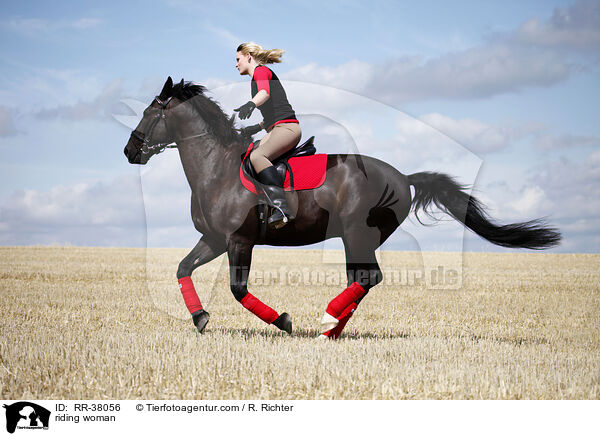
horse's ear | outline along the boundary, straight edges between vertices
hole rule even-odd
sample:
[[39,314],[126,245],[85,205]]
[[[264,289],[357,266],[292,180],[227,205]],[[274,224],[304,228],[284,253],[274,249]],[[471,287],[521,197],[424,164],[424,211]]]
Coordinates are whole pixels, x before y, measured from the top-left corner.
[[184,85],[184,79],[182,78],[179,84],[180,87],[183,87]]
[[172,91],[173,85],[173,81],[171,77],[169,76],[165,83],[161,92],[159,96],[161,99],[165,99],[170,96],[170,94]]

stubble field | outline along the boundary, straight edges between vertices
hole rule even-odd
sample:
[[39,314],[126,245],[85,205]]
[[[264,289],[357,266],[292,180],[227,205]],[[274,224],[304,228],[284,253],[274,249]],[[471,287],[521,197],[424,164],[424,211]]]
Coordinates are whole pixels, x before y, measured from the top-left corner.
[[[211,318],[204,335],[197,334],[183,303],[175,277],[178,261],[187,253],[186,249],[147,249],[51,247],[1,247],[0,252],[0,296],[2,315],[0,322],[0,394],[3,399],[431,399],[600,399],[600,255],[508,254],[470,253],[464,254],[383,252],[383,270],[389,270],[385,282],[372,290],[359,307],[339,341],[317,341],[319,321],[328,302],[345,287],[342,252],[255,249],[250,291],[279,312],[291,313],[295,333],[290,337],[247,312],[230,294],[225,256],[195,271],[192,279]],[[425,258],[429,265],[444,265],[447,289],[436,289],[418,277]]]

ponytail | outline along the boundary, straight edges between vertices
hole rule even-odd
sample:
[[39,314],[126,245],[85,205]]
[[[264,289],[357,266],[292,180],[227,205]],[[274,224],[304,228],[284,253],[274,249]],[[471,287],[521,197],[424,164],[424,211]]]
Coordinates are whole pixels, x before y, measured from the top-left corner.
[[249,42],[238,45],[237,51],[245,55],[249,54],[260,64],[280,63],[284,50],[280,49],[276,49],[266,50],[261,46],[253,42]]

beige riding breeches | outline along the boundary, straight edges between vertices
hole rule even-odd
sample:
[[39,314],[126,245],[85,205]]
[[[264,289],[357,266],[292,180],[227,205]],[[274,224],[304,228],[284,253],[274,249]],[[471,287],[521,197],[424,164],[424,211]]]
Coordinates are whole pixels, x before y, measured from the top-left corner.
[[301,136],[301,129],[298,123],[282,123],[274,126],[260,141],[259,146],[252,151],[249,157],[254,168],[257,173],[272,165],[271,161],[293,148],[299,143]]

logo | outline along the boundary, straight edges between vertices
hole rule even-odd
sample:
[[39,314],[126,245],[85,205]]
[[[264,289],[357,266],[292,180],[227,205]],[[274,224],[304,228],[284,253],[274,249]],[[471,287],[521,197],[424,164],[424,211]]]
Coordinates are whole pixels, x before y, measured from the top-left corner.
[[16,429],[48,429],[50,417],[50,411],[34,403],[22,401],[23,402],[17,402],[11,405],[2,405],[6,410],[6,428],[9,433],[14,433]]

